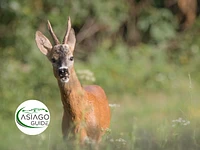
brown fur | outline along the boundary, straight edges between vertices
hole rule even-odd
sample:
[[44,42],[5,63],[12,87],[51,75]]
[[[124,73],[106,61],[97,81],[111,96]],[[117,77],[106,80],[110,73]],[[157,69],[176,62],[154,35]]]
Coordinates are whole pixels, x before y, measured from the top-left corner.
[[105,93],[102,88],[96,85],[93,85],[87,86],[83,88],[78,80],[75,73],[74,68],[72,68],[71,72],[73,72],[73,80],[72,77],[67,85],[62,85],[59,80],[58,82],[61,93],[61,97],[64,107],[64,112],[62,126],[63,136],[65,137],[70,133],[75,134],[80,133],[80,141],[83,142],[87,137],[97,142],[99,142],[106,129],[109,128],[110,120],[110,111],[107,98],[106,97]]
[[[68,28],[64,40],[62,40],[66,43],[60,44],[60,43],[55,35],[52,30],[50,22],[48,22],[48,27],[51,34],[54,39],[55,46],[52,46],[48,39],[39,31],[36,32],[36,42],[38,47],[43,54],[45,54],[51,62],[53,57],[57,62],[56,64],[52,62],[54,74],[57,79],[60,90],[61,98],[63,105],[64,110],[62,122],[62,129],[63,137],[65,138],[70,135],[74,136],[78,135],[80,142],[83,143],[87,142],[88,140],[92,140],[92,142],[99,143],[103,134],[104,134],[107,128],[109,128],[110,120],[110,110],[107,98],[105,93],[103,89],[99,86],[95,85],[91,85],[82,87],[77,77],[73,66],[73,62],[68,59],[73,55],[75,45],[75,41],[76,41],[73,29],[71,29],[71,23],[69,18],[68,23]],[[69,81],[67,83],[61,82],[58,72],[58,68],[62,60],[66,64],[68,64],[69,77]]]

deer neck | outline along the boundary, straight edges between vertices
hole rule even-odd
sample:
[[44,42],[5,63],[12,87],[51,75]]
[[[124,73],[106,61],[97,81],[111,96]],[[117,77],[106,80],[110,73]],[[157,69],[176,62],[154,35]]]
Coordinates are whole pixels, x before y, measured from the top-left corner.
[[69,70],[70,74],[70,78],[68,82],[69,83],[63,83],[59,80],[58,79],[58,84],[60,89],[62,104],[63,102],[64,112],[69,114],[73,117],[74,117],[78,115],[78,117],[81,113],[80,112],[84,99],[85,92],[84,91],[79,81],[75,71],[73,67]]

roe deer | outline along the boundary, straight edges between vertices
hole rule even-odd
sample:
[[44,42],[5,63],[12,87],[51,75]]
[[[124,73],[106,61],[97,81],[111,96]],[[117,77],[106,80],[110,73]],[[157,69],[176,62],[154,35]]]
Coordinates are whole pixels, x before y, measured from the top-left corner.
[[71,22],[69,16],[68,23],[68,27],[61,45],[53,30],[49,21],[48,22],[48,29],[54,41],[54,45],[51,44],[47,37],[46,37],[39,31],[36,32],[35,40],[38,47],[43,54],[47,56],[48,60],[52,63],[54,75],[56,77],[60,91],[61,97],[62,102],[64,110],[62,121],[62,132],[64,138],[68,137],[69,133],[71,133],[74,135],[79,135],[79,139],[80,143],[91,142],[99,143],[103,134],[104,134],[106,129],[109,128],[110,120],[110,110],[107,98],[103,89],[99,86],[95,85],[91,85],[82,87],[77,77],[74,67],[74,59],[73,54],[75,46],[76,40],[74,31],[71,27]]

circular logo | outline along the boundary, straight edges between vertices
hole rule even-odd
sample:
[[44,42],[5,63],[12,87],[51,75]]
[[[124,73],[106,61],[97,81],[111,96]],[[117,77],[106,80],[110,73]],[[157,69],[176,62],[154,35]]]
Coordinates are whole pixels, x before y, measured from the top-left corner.
[[50,122],[50,114],[48,108],[41,102],[37,100],[28,100],[19,105],[15,113],[15,122],[18,128],[24,133],[28,135],[37,135],[43,132],[48,126]]

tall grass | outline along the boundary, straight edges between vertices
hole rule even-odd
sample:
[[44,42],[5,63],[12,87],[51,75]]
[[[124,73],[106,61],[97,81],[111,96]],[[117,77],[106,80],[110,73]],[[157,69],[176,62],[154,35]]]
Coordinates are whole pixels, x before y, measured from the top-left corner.
[[[104,43],[96,52],[90,56],[89,62],[81,62],[75,58],[75,67],[80,79],[83,84],[98,84],[102,86],[108,95],[110,106],[118,106],[111,108],[112,112],[112,118],[110,128],[111,132],[105,135],[99,149],[107,149],[158,150],[162,149],[165,150],[184,150],[191,149],[198,150],[200,147],[200,131],[199,90],[198,78],[194,77],[193,71],[188,75],[189,70],[184,66],[179,66],[174,63],[170,63],[164,48],[159,50],[157,46],[151,46],[143,44],[134,48],[129,48],[123,44],[119,44],[111,48]],[[63,142],[61,131],[62,105],[57,84],[52,72],[52,67],[46,58],[37,51],[30,51],[29,58],[26,63],[12,57],[7,57],[7,59],[1,60],[1,67],[3,71],[0,74],[0,83],[4,86],[0,86],[1,101],[0,110],[0,118],[1,122],[0,127],[0,149],[30,149],[39,150],[48,149],[52,150],[77,149],[88,149],[77,145],[72,145],[68,142]],[[40,135],[36,136],[31,136],[25,135],[18,130],[14,122],[14,116],[15,110],[19,104],[28,99],[38,99],[45,103],[49,109],[51,114],[51,121],[50,125],[46,131]]]

